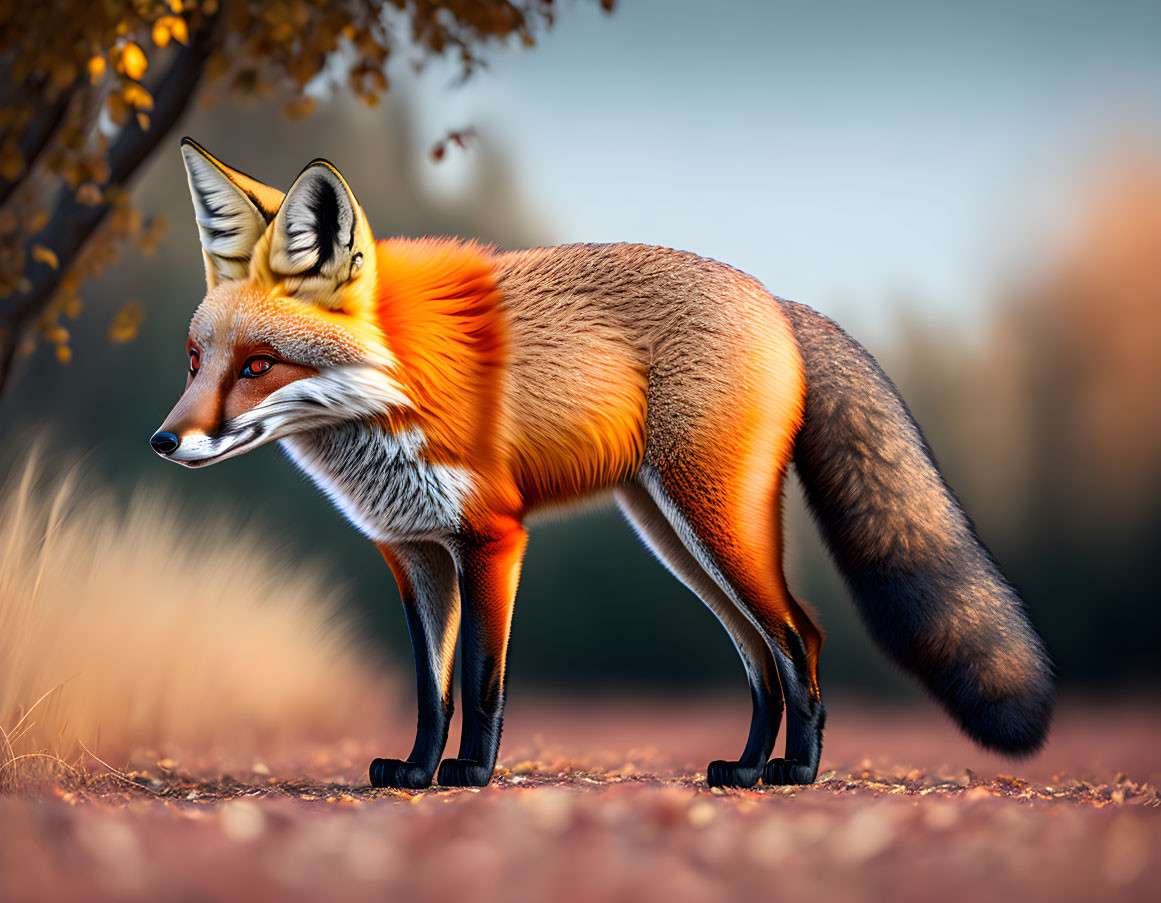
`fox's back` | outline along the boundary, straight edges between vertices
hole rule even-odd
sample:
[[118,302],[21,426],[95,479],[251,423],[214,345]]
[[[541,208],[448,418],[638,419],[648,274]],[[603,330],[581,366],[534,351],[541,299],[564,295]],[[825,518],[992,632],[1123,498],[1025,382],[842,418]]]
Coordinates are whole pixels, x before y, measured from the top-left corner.
[[551,495],[583,479],[602,489],[639,469],[647,447],[652,458],[664,458],[712,444],[752,419],[782,415],[788,431],[796,427],[801,395],[801,366],[790,330],[775,300],[756,280],[724,264],[681,251],[638,244],[579,244],[504,253],[496,256],[497,281],[511,331],[507,391],[512,439],[518,455]]

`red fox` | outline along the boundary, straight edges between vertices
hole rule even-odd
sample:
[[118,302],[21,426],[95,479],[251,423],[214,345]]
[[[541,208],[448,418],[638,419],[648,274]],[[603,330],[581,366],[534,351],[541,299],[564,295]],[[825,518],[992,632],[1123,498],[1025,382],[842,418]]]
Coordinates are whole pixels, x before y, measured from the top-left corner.
[[[893,385],[870,355],[833,322],[803,305],[775,298],[753,278],[718,262],[666,248],[629,244],[575,245],[509,252],[451,239],[375,240],[361,207],[335,166],[316,159],[284,194],[226,166],[187,137],[182,144],[203,252],[208,293],[189,326],[187,389],[150,443],[158,454],[191,468],[211,464],[276,441],[380,550],[399,586],[416,660],[419,714],[416,741],[407,759],[374,759],[369,780],[376,787],[479,786],[489,783],[496,763],[503,715],[509,630],[530,512],[610,492],[647,546],[720,619],[742,658],[754,702],[749,737],[739,759],[708,764],[710,785],[806,784],[817,775],[825,715],[816,672],[823,633],[788,588],[782,570],[781,490],[789,463],[795,464],[817,523],[874,639],[933,695],[976,743],[1008,754],[1029,754],[1044,742],[1055,694],[1051,664],[1024,608],[936,468],[925,440]],[[441,760],[451,718],[453,660],[462,636],[462,740],[457,757]],[[770,758],[785,710],[785,755]]]

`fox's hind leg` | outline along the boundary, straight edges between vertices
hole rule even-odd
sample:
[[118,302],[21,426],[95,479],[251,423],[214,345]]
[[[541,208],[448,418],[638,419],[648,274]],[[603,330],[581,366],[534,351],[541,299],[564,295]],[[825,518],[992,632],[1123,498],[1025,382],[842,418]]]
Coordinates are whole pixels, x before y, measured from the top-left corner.
[[771,759],[762,776],[770,784],[802,784],[812,782],[817,774],[825,712],[820,696],[817,678],[817,659],[823,634],[789,592],[781,570],[780,490],[783,473],[766,466],[748,467],[737,461],[728,469],[697,468],[695,458],[686,465],[672,466],[664,473],[647,464],[638,479],[694,559],[764,638],[775,662],[786,708],[786,757]]
[[737,761],[716,760],[707,766],[707,783],[711,786],[751,787],[760,779],[774,744],[781,721],[783,704],[775,660],[763,636],[702,568],[685,546],[656,504],[641,486],[629,484],[616,489],[615,495],[621,510],[656,557],[715,614],[729,634],[743,661],[751,691],[753,710],[749,736],[743,753]]

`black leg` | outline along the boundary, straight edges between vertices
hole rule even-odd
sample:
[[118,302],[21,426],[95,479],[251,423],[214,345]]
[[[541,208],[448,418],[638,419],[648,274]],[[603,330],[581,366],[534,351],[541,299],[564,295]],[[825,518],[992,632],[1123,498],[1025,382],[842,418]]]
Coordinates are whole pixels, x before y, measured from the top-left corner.
[[457,548],[462,614],[462,734],[458,758],[444,760],[439,766],[438,783],[450,786],[485,786],[492,778],[499,747],[505,698],[506,656],[514,596],[527,535],[518,524],[512,524],[488,537],[464,539]]
[[615,495],[624,514],[650,549],[682,583],[692,590],[715,615],[730,636],[744,664],[753,702],[753,712],[749,735],[744,752],[738,760],[714,760],[706,768],[707,783],[712,786],[751,787],[760,780],[779,730],[782,714],[782,697],[777,668],[764,633],[757,629],[746,614],[716,582],[717,569],[708,572],[697,557],[707,560],[704,547],[688,529],[688,524],[674,512],[660,507],[641,485],[629,484],[617,488]]
[[775,742],[781,723],[783,705],[777,675],[762,676],[749,673],[753,708],[751,725],[746,747],[738,761],[716,760],[710,763],[706,773],[708,786],[737,787],[748,788],[757,783],[763,776],[763,770]]
[[371,786],[416,789],[430,786],[446,742],[452,710],[451,681],[459,616],[459,603],[455,565],[450,553],[441,546],[429,542],[400,544],[380,549],[396,577],[402,599],[416,664],[418,707],[417,735],[412,750],[406,760],[376,758],[369,766]]
[[763,782],[772,785],[811,784],[817,775],[822,744],[822,732],[825,725],[825,708],[814,684],[805,646],[796,632],[789,628],[782,632],[779,642],[771,644],[779,669],[786,705],[786,748],[784,757],[771,759],[763,772]]

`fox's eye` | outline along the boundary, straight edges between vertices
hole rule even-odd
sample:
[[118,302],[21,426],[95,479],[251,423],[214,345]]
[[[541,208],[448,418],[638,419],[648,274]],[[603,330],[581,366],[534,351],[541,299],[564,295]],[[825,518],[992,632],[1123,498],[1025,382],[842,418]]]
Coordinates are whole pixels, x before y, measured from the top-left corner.
[[195,350],[190,350],[189,355],[189,371],[191,375],[197,374],[200,364],[200,360],[199,353]]
[[245,378],[256,378],[269,370],[274,364],[273,360],[267,357],[258,356],[249,359],[245,364],[241,372],[241,376]]

